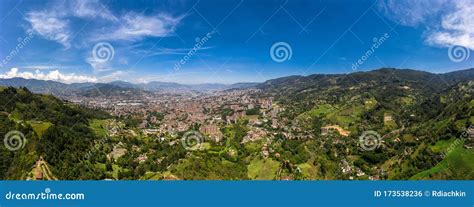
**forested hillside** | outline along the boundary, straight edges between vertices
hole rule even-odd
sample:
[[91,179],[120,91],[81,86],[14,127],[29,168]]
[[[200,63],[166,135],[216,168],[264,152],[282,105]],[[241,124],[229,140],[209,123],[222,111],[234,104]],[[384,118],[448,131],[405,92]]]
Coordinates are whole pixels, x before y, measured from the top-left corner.
[[36,161],[42,156],[52,167],[52,173],[58,177],[64,179],[101,179],[100,172],[95,171],[87,163],[82,161],[93,140],[98,138],[89,127],[89,120],[93,118],[105,118],[109,116],[105,113],[88,109],[84,109],[68,103],[49,95],[41,95],[33,94],[25,88],[17,89],[10,87],[0,89],[0,108],[0,134],[5,135],[11,131],[15,130],[25,137],[17,136],[18,139],[12,145],[24,145],[24,147],[15,151],[11,151],[3,147],[1,149],[1,164],[0,175],[2,179],[26,179]]

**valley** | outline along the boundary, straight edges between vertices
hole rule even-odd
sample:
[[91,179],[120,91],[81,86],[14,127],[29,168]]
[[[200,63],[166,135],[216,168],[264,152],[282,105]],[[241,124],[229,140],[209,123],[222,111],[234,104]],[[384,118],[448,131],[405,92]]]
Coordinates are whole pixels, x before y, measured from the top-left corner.
[[11,151],[4,148],[0,150],[2,162],[0,173],[3,179],[33,179],[38,171],[41,179],[60,180],[256,180],[381,180],[442,179],[455,180],[474,179],[474,127],[474,69],[462,70],[441,75],[415,70],[383,68],[371,71],[336,75],[318,74],[307,76],[290,76],[259,83],[188,86],[166,83],[153,86],[119,82],[75,85],[71,84],[58,87],[47,87],[56,83],[32,80],[2,80],[0,118],[2,135],[14,130],[23,133],[25,142],[21,149]]

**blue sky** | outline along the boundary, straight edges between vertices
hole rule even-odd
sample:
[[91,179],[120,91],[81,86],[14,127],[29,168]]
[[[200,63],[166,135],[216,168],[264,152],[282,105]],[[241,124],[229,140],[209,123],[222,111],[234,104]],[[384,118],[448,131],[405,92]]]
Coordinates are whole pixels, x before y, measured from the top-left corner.
[[[164,81],[186,83],[226,83],[262,81],[289,75],[307,75],[317,73],[346,73],[369,70],[385,67],[408,68],[437,72],[445,72],[474,67],[474,57],[467,57],[474,47],[474,0],[451,1],[445,0],[421,1],[399,0],[341,0],[337,1],[295,0],[263,0],[259,1],[243,0],[129,0],[54,0],[46,2],[31,0],[5,0],[0,5],[0,78],[22,77],[67,82],[108,82],[116,80],[135,82]],[[450,52],[462,56],[454,60]]]

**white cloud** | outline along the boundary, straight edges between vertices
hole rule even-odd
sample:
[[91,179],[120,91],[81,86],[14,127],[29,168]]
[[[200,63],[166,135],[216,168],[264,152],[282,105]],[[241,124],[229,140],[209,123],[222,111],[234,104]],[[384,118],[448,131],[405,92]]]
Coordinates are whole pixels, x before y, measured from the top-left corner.
[[166,14],[160,14],[152,16],[146,16],[138,13],[130,12],[119,18],[121,23],[113,27],[107,31],[99,35],[96,39],[99,40],[128,40],[133,41],[142,39],[144,37],[163,37],[170,36],[172,32],[174,32],[175,28],[179,23],[183,17],[173,17]]
[[119,80],[123,80],[123,77],[127,77],[125,76],[129,75],[129,72],[118,70],[120,71],[115,71],[107,75],[101,76],[100,79],[101,82],[110,82]]
[[30,12],[26,14],[26,20],[31,24],[30,32],[34,32],[34,33],[39,35],[46,39],[50,40],[55,41],[61,44],[66,48],[69,48],[71,45],[70,40],[71,42],[71,33],[69,25],[68,20],[62,19],[59,14],[54,11],[33,11],[35,12]]
[[397,22],[402,25],[407,26],[417,26],[421,24],[424,24],[428,21],[432,20],[440,11],[445,5],[448,0],[380,0],[378,6],[379,10],[380,10],[390,19]]
[[474,50],[474,1],[470,0],[460,0],[456,1],[452,1],[455,3],[455,10],[443,16],[440,30],[432,33],[428,36],[427,42],[434,45],[448,46],[455,45],[460,45]]
[[77,75],[73,73],[68,74],[64,74],[60,72],[57,70],[49,71],[48,73],[44,73],[40,70],[36,70],[35,73],[29,72],[20,72],[19,73],[18,68],[11,68],[11,70],[3,74],[0,74],[0,78],[4,79],[15,78],[35,79],[40,80],[49,80],[61,82],[66,83],[70,83],[93,82],[97,82],[97,78],[89,76]]
[[[29,22],[30,26],[27,30],[36,34],[48,40],[60,43],[65,49],[69,49],[73,44],[75,48],[82,49],[86,49],[86,56],[82,56],[85,60],[94,70],[94,74],[112,70],[115,62],[113,61],[98,61],[91,56],[88,50],[92,50],[91,45],[100,41],[116,41],[123,40],[135,42],[147,37],[166,37],[171,35],[184,16],[177,17],[163,13],[158,13],[147,15],[140,13],[132,12],[124,13],[120,16],[115,14],[105,5],[99,0],[72,0],[61,3],[59,2],[53,6],[39,10],[35,10],[31,11],[26,14],[25,20]],[[169,50],[165,50],[147,54],[149,55],[172,54],[184,54],[185,50]],[[123,57],[118,57],[118,63],[124,65],[128,64],[128,60]],[[86,21],[87,27],[81,28],[76,28],[82,21]],[[84,29],[80,35],[74,36],[78,29]],[[74,37],[78,38],[78,42],[72,42]]]
[[123,16],[115,16],[109,8],[98,0],[74,0],[63,3],[56,4],[52,7],[41,10],[31,11],[26,14],[26,19],[30,24],[28,30],[34,32],[39,35],[48,40],[55,41],[63,45],[66,49],[70,48],[74,29],[73,18],[87,19],[88,23],[94,28],[100,28],[100,30],[87,32],[91,36],[86,37],[85,41],[112,40],[122,40],[135,41],[143,39],[145,37],[163,37],[170,36],[183,18],[183,17],[176,17],[163,13],[159,13],[152,15],[145,15],[140,13],[132,12],[125,13]]
[[25,65],[21,66],[18,66],[23,69],[36,70],[51,70],[57,68],[75,68],[78,66],[71,66],[73,65],[68,66],[64,65]]
[[77,1],[72,1],[71,6],[71,11],[74,16],[82,18],[94,18],[99,17],[108,20],[117,21],[117,19],[108,8],[97,0],[75,0]]
[[91,56],[88,56],[85,60],[94,70],[94,72],[103,72],[112,70],[111,61],[99,61]]
[[388,18],[402,25],[425,28],[425,40],[427,44],[435,46],[446,47],[454,45],[458,45],[474,49],[474,0],[458,0],[454,1],[444,0],[385,0],[380,1],[379,8]]

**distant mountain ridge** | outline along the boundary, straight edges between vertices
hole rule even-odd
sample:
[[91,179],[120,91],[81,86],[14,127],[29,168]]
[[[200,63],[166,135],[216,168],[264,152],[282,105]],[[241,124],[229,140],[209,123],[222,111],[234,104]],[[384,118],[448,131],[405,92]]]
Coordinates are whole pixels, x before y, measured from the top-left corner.
[[436,90],[440,90],[447,85],[452,85],[462,81],[470,80],[474,80],[474,68],[439,74],[409,69],[380,68],[376,70],[343,74],[316,74],[305,76],[295,75],[268,80],[262,83],[255,83],[251,82],[247,83],[223,84],[214,83],[194,84],[183,84],[171,82],[166,82],[154,81],[147,83],[136,84],[123,81],[115,81],[108,83],[78,83],[66,84],[61,82],[19,78],[4,79],[0,79],[0,86],[26,87],[33,92],[37,93],[50,94],[61,96],[66,95],[77,94],[81,95],[86,94],[90,96],[110,93],[115,94],[120,92],[131,93],[161,92],[165,93],[196,92],[208,92],[255,87],[260,89],[272,91],[280,93],[285,92],[292,94],[311,88],[320,88],[326,85],[336,84],[342,87],[348,87],[358,83],[374,81],[391,82],[402,82],[408,84],[421,84],[426,87]]
[[382,68],[376,70],[360,72],[356,72],[347,74],[316,74],[305,76],[291,76],[268,80],[263,83],[257,85],[256,87],[265,90],[273,90],[276,92],[280,92],[289,90],[293,93],[310,88],[320,88],[329,85],[337,85],[341,87],[347,87],[359,84],[377,81],[380,82],[397,82],[407,84],[424,84],[420,87],[428,87],[440,90],[447,85],[453,85],[459,82],[471,80],[474,80],[474,68],[438,74],[430,72],[408,69]]
[[[326,104],[335,105],[347,104],[347,110],[359,100],[374,100],[381,105],[376,111],[389,111],[395,114],[403,114],[407,116],[412,115],[409,113],[424,115],[429,114],[429,119],[435,116],[429,112],[419,112],[420,108],[439,108],[444,104],[438,103],[440,99],[444,99],[438,94],[445,94],[456,89],[460,85],[467,87],[472,87],[474,82],[474,69],[469,69],[440,74],[407,69],[380,68],[380,69],[371,71],[329,75],[325,74],[317,74],[306,76],[294,76],[286,77],[270,80],[256,86],[258,88],[262,90],[264,96],[272,97],[280,104],[287,108],[287,114],[291,114],[291,116],[297,116],[307,111],[311,111],[314,107]],[[428,105],[425,107],[420,107],[423,105]],[[348,117],[351,115],[344,115]]]
[[34,93],[51,94],[60,96],[73,94],[85,95],[89,96],[112,93],[117,93],[117,91],[138,92],[187,92],[194,91],[203,92],[218,91],[231,89],[251,87],[256,85],[259,83],[247,83],[225,84],[214,84],[210,83],[202,84],[182,84],[170,82],[160,82],[156,81],[147,83],[136,84],[123,81],[115,81],[108,83],[74,83],[68,84],[55,81],[49,81],[33,79],[15,78],[9,79],[0,79],[0,86],[26,87]]

